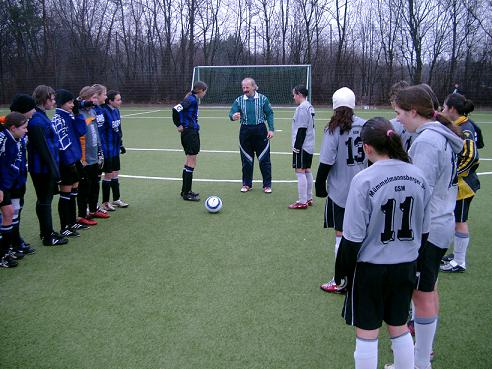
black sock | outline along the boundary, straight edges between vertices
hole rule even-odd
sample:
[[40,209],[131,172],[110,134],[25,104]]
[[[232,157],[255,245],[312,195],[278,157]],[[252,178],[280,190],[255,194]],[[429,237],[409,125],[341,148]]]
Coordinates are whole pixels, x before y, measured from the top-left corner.
[[21,240],[19,228],[19,218],[17,217],[13,219],[12,224],[12,246],[14,249],[18,249],[21,245]]
[[113,201],[119,200],[120,198],[120,192],[119,179],[117,178],[113,178],[110,183],[113,194]]
[[111,185],[111,181],[109,180],[103,180],[102,183],[102,203],[109,202],[110,196]]
[[70,224],[70,205],[71,207],[70,200],[70,192],[60,192],[58,205],[58,209],[60,221],[60,225],[62,230]]
[[11,224],[9,225],[1,225],[0,228],[0,232],[2,236],[1,245],[1,251],[2,257],[7,253],[12,246],[12,230],[13,228]]
[[40,227],[40,236],[44,238],[50,236],[53,231],[51,204],[44,204],[36,203],[36,212],[38,219]]
[[194,168],[185,165],[183,169],[183,179],[182,194],[186,194],[191,191],[192,185],[192,181]]

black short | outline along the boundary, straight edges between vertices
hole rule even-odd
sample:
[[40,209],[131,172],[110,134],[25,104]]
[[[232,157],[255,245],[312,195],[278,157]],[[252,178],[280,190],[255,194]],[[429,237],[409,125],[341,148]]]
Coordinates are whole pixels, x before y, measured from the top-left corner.
[[80,178],[77,166],[76,164],[68,165],[66,165],[60,164],[61,185],[71,185],[78,182]]
[[307,169],[311,168],[312,162],[313,154],[310,154],[304,150],[301,150],[300,153],[294,153],[293,151],[293,156],[292,167],[296,169]]
[[339,206],[335,203],[328,197],[325,206],[324,224],[324,228],[333,228],[337,231],[343,231],[343,225],[344,211],[345,209]]
[[386,264],[382,265],[361,262],[357,264],[352,288],[346,294],[342,315],[345,319],[347,324],[366,330],[372,330],[380,328],[383,321],[388,325],[401,326],[405,324],[408,317],[408,313],[416,278],[416,262],[403,263],[390,265]]
[[184,129],[181,133],[181,142],[186,155],[197,155],[200,151],[200,142],[199,131],[194,129]]
[[105,156],[104,160],[103,169],[102,169],[104,173],[109,173],[120,170],[120,157],[118,156],[113,156],[115,157],[110,157],[106,158]]
[[26,186],[25,184],[20,187],[16,188],[14,188],[10,191],[11,193],[11,198],[14,199],[23,199],[26,192]]
[[430,292],[434,291],[438,276],[441,260],[447,250],[439,247],[428,241],[419,251],[419,254],[417,262],[417,280],[415,288],[416,290],[424,292]]
[[0,207],[7,206],[12,204],[11,199],[13,198],[12,195],[11,190],[4,190],[3,193],[3,199],[1,203],[0,201]]
[[468,215],[471,202],[473,200],[473,196],[464,199],[458,200],[457,199],[454,212],[455,218],[455,222],[460,223],[466,222],[468,219]]

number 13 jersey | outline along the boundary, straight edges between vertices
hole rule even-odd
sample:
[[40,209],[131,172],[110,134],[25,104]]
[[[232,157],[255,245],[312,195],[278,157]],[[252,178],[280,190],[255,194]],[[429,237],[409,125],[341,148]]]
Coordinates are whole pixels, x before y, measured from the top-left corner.
[[327,164],[332,166],[328,175],[327,184],[327,190],[329,198],[340,207],[345,208],[350,182],[355,175],[367,167],[367,159],[363,150],[363,145],[360,137],[360,133],[365,120],[356,116],[353,116],[352,128],[348,131],[341,132],[338,126],[331,134],[326,127],[320,152],[320,163]]
[[395,264],[413,261],[417,259],[423,233],[428,233],[430,225],[430,203],[431,191],[425,179],[422,171],[414,165],[393,159],[378,161],[371,166],[357,174],[351,182],[345,213],[343,227],[343,236],[347,239],[354,242],[363,242],[358,258],[358,262],[368,262],[374,264]]

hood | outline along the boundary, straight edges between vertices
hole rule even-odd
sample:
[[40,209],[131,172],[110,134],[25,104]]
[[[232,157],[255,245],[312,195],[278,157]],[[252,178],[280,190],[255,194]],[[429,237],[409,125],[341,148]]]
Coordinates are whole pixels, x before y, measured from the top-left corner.
[[444,136],[454,152],[458,154],[463,150],[464,142],[462,138],[458,136],[453,132],[445,126],[438,122],[434,121],[426,123],[419,127],[416,131],[419,134],[425,130],[431,130],[436,132]]

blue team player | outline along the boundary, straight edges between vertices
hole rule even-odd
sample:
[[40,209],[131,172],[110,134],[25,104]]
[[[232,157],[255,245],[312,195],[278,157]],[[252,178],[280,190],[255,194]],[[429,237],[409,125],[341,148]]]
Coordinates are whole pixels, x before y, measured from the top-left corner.
[[172,111],[173,115],[173,121],[178,130],[181,134],[181,141],[186,157],[182,175],[183,181],[181,193],[182,198],[187,201],[200,201],[199,194],[192,192],[192,185],[193,173],[196,166],[196,159],[200,149],[200,142],[199,131],[200,127],[198,123],[198,100],[204,97],[208,87],[204,82],[198,81],[193,85],[193,89],[185,97],[182,102],[173,107]]

